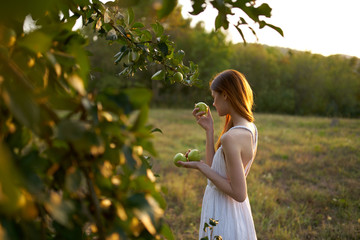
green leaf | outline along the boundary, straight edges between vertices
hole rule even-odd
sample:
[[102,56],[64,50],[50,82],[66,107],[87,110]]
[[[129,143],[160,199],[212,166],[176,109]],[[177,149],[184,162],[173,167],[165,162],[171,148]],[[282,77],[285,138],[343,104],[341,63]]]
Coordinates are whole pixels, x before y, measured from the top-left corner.
[[151,26],[156,36],[156,37],[160,37],[164,32],[164,27],[158,22],[155,23],[157,24],[151,24]]
[[12,134],[11,134],[7,137],[6,141],[11,148],[17,148],[20,150],[28,144],[31,139],[31,135],[32,137],[30,130],[20,125],[16,125],[16,131]]
[[69,192],[73,193],[77,192],[81,188],[85,189],[86,183],[85,177],[81,171],[77,168],[76,169],[72,168],[71,168],[66,175],[65,180],[65,184],[66,188]]
[[173,240],[175,239],[172,232],[170,227],[166,224],[163,224],[162,228],[161,229],[161,233],[165,238],[165,239],[169,240]]
[[22,85],[17,86],[5,84],[5,90],[2,94],[5,102],[18,121],[28,127],[36,133],[39,133],[40,129],[40,109],[34,100],[34,98],[28,89],[25,89]]
[[222,26],[225,30],[229,28],[228,27],[229,23],[227,19],[226,14],[220,13],[219,11],[219,13],[215,20],[215,28],[216,30],[220,28]]
[[257,9],[256,7],[258,15],[263,15],[267,17],[271,17],[271,12],[272,10],[268,4],[265,3],[261,4]]
[[144,24],[140,23],[141,22],[137,22],[133,24],[132,28],[144,28]]
[[217,220],[212,219],[214,218],[210,218],[209,221],[210,225],[215,226],[217,225],[219,221]]
[[140,111],[137,117],[135,122],[132,127],[131,130],[134,131],[138,130],[145,126],[146,123],[148,119],[149,107],[145,105],[140,109]]
[[2,198],[0,198],[0,210],[1,214],[7,213],[11,214],[19,207],[17,203],[18,203],[20,195],[20,190],[18,184],[21,180],[20,175],[17,170],[18,166],[14,166],[14,161],[10,158],[10,153],[7,148],[5,148],[1,143],[0,148],[0,173],[1,193]]
[[126,94],[130,101],[133,107],[137,109],[143,107],[141,106],[149,104],[152,97],[152,93],[149,89],[141,88],[130,88],[132,89],[128,89],[124,90],[125,95]]
[[265,27],[266,26],[266,22],[264,21],[259,21],[259,28],[261,29]]
[[[157,155],[157,153],[152,142],[151,142],[146,139],[140,139],[138,143],[142,146],[144,150],[151,154],[152,156],[156,157]],[[141,134],[148,134],[145,132],[143,133]]]
[[49,50],[51,46],[52,42],[52,38],[51,35],[45,33],[40,30],[36,30],[36,31],[30,33],[26,35],[23,39],[19,40],[19,45],[27,48],[35,53],[39,53],[37,52],[43,53]]
[[192,6],[193,10],[192,12],[188,12],[192,15],[197,15],[205,10],[206,7],[205,0],[198,0],[196,1],[192,1]]
[[83,37],[78,34],[77,34],[75,42],[68,43],[68,52],[75,57],[76,63],[79,67],[78,74],[79,72],[79,78],[80,76],[83,85],[86,86],[87,84],[88,75],[90,68],[90,64],[88,54],[86,50],[84,49],[86,41]]
[[157,14],[160,19],[161,19],[169,15],[174,9],[177,5],[177,0],[163,0],[162,2],[162,6],[160,10],[159,10]]
[[128,25],[131,25],[133,23],[134,19],[134,12],[132,8],[128,8],[128,17],[127,22],[128,20]]
[[49,9],[52,9],[53,6],[55,1],[31,0],[33,1],[17,0],[15,1],[9,1],[0,8],[0,21],[3,22],[7,22],[13,24],[15,24],[8,20],[14,20],[19,23],[23,24],[24,20],[27,15],[31,13],[32,17],[35,19],[40,18],[38,17],[44,16],[45,12]]
[[149,41],[153,40],[152,39],[152,34],[147,30],[143,30],[141,35],[140,40],[144,42]]
[[235,27],[241,36],[243,40],[245,45],[247,44],[246,39],[245,41],[245,37],[241,29],[237,26],[235,26]]
[[74,111],[75,109],[78,105],[77,99],[72,98],[71,96],[59,94],[58,92],[57,94],[53,91],[49,91],[47,96],[49,96],[49,102],[51,106],[52,107],[57,110]]
[[203,231],[206,232],[208,227],[209,227],[209,224],[205,222],[204,224]]
[[157,46],[160,50],[163,55],[166,56],[169,54],[169,49],[166,43],[165,42],[161,42],[157,44]]
[[71,215],[71,213],[75,208],[73,204],[73,203],[68,200],[64,200],[60,193],[58,193],[54,191],[53,190],[50,194],[48,201],[45,204],[45,208],[56,221],[61,224],[68,227],[72,227],[72,223],[69,219]]
[[114,55],[114,58],[118,58],[122,52],[123,53],[127,48],[127,47],[125,44],[124,47],[123,45],[118,53]]
[[68,83],[80,94],[83,96],[87,93],[86,92],[83,79],[78,75],[76,74],[71,74],[67,79]]
[[214,7],[218,9],[222,9],[224,6],[224,0],[215,0],[211,1],[211,3]]
[[248,26],[250,30],[251,30],[253,34],[256,38],[257,42],[259,40],[255,31],[252,27]]
[[151,130],[151,133],[157,132],[161,132],[159,133],[163,134],[162,130],[158,128],[155,128]]
[[266,23],[266,26],[268,26],[278,32],[280,35],[284,37],[284,35],[283,30],[279,27],[275,26],[271,24]]
[[123,92],[118,89],[106,89],[106,91],[101,92],[97,97],[97,101],[102,103],[103,108],[104,110],[109,111],[114,113],[118,113],[122,112],[123,113],[128,114],[133,111],[133,109],[129,101],[129,99],[127,95]]
[[[124,153],[127,165],[127,167],[130,167],[130,169],[134,170],[137,163],[135,159],[134,159],[132,155],[132,151],[131,148],[125,145],[124,145],[122,149],[123,154]],[[132,203],[134,202],[129,202]]]
[[255,22],[259,22],[259,16],[257,12],[256,8],[255,8],[251,6],[250,7],[246,7],[246,6],[241,4],[240,8]]
[[166,72],[164,70],[160,70],[154,74],[151,78],[153,80],[164,80],[165,78]]
[[129,50],[126,46],[123,46],[120,51],[121,52],[119,52],[113,57],[116,58],[114,62],[116,64],[118,63],[128,54]]
[[69,141],[73,141],[82,138],[88,128],[88,126],[85,122],[73,120],[70,120],[64,119],[57,125],[56,136],[61,140]]

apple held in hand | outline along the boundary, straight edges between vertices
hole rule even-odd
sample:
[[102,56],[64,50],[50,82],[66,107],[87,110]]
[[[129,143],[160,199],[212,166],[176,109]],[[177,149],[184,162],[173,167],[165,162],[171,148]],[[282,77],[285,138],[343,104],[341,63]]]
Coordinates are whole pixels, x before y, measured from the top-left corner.
[[183,162],[192,161],[199,161],[201,160],[200,151],[197,149],[190,149],[184,154],[182,153],[178,153],[174,156],[173,161],[176,166],[178,167],[182,166],[177,162],[181,161]]
[[201,158],[200,153],[198,149],[193,149],[188,153],[187,157],[189,162],[190,161],[200,161]]
[[179,161],[186,162],[187,160],[184,154],[180,153],[178,153],[174,156],[173,160],[174,164],[178,167],[180,167],[180,165],[178,163]]
[[203,102],[199,102],[195,104],[195,108],[199,108],[199,112],[206,112],[204,113],[205,115],[208,111],[208,109],[209,107]]

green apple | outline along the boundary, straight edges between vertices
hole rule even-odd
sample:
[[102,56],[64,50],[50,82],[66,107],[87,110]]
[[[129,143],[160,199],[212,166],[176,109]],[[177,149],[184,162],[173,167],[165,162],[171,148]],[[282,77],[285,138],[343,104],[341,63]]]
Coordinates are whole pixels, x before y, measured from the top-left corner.
[[199,112],[205,112],[206,115],[207,112],[209,107],[203,102],[197,102],[199,103],[195,104],[195,108],[199,108]]
[[186,53],[182,50],[178,50],[178,54],[182,56],[186,55],[184,54]]
[[189,161],[200,161],[201,157],[200,155],[200,151],[197,149],[193,149],[188,153],[188,157],[187,155]]
[[131,55],[131,59],[133,62],[137,62],[139,60],[140,56],[139,52],[133,51]]
[[182,73],[178,72],[176,72],[173,76],[174,81],[177,82],[181,82],[183,80],[183,76]]
[[130,51],[128,54],[128,60],[129,64],[131,62],[137,62],[140,57],[140,54],[138,52],[134,51]]
[[183,153],[178,153],[174,156],[173,160],[174,164],[178,167],[179,167],[181,166],[177,163],[180,161],[186,162],[187,160]]

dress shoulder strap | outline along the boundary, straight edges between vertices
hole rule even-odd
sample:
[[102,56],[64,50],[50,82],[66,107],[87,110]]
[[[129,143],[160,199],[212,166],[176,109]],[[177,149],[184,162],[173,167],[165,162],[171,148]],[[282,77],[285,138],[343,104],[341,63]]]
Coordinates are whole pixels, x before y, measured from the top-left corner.
[[253,123],[252,123],[254,127],[255,133],[248,127],[246,126],[242,126],[240,125],[234,126],[228,130],[234,129],[237,128],[247,129],[246,130],[250,131],[254,145],[255,146],[257,145],[258,135],[257,129],[255,124]]

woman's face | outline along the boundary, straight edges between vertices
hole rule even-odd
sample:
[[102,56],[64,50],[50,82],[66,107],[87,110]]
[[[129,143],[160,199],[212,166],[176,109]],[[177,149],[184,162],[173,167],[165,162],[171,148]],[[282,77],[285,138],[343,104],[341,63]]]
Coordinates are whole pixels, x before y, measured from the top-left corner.
[[219,116],[224,116],[229,113],[228,105],[228,101],[226,101],[227,98],[225,94],[223,93],[222,95],[222,93],[211,90],[211,94],[214,100],[213,102],[213,106],[215,107],[217,111]]

